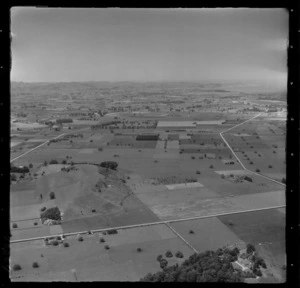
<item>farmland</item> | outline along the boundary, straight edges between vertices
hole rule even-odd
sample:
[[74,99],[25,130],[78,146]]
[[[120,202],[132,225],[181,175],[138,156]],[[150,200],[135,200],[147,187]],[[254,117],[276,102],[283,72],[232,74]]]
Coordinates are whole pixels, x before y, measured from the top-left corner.
[[[129,96],[125,96],[116,88],[99,85],[100,93],[111,93],[111,97],[102,96],[100,106],[96,95],[83,100],[71,91],[73,99],[67,109],[61,101],[61,110],[53,110],[58,103],[46,100],[44,104],[51,110],[27,108],[27,117],[17,116],[24,104],[19,98],[12,98],[14,103],[12,112],[17,120],[25,124],[11,127],[11,168],[18,172],[11,172],[10,201],[11,263],[20,265],[22,269],[18,271],[10,270],[12,281],[91,281],[98,280],[138,281],[149,272],[154,273],[161,268],[156,256],[170,250],[183,252],[184,258],[168,257],[169,265],[180,263],[195,252],[211,250],[241,242],[254,244],[270,265],[272,273],[261,277],[283,282],[284,274],[281,268],[285,262],[284,235],[285,212],[277,210],[285,208],[285,128],[282,121],[276,121],[277,114],[244,112],[238,113],[223,113],[221,109],[232,103],[221,95],[212,99],[213,103],[207,103],[205,93],[195,87],[180,88],[183,95],[193,92],[189,101],[182,95],[182,101],[176,101],[171,97],[176,88],[171,85],[165,98],[154,93],[150,98],[152,104],[144,102],[140,95],[148,87],[124,86]],[[55,207],[59,209],[61,217],[57,223],[44,224],[41,213]],[[45,245],[43,239],[63,234],[70,247]],[[34,114],[41,118],[41,125],[26,126]],[[117,234],[110,235],[97,231],[117,227]],[[56,123],[54,119],[64,119],[71,116],[74,122]],[[28,103],[38,102],[33,88],[32,97],[25,98]],[[81,95],[80,85],[75,89],[61,84],[65,91],[74,89]],[[116,163],[116,168],[106,167],[103,163]],[[191,108],[190,103],[201,104],[201,108]],[[238,110],[244,111],[244,104],[236,104]],[[77,233],[82,234],[83,242],[77,239]],[[80,105],[85,106],[88,112],[79,109]],[[35,268],[31,265],[36,261],[40,266]],[[242,96],[250,101],[252,96]],[[98,242],[104,237],[105,242]]]

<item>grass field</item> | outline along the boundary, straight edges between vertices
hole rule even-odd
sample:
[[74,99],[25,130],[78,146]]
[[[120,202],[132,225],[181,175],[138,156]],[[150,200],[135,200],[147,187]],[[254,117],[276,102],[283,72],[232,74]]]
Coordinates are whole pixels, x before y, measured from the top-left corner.
[[[100,235],[84,236],[84,242],[79,242],[73,238],[66,238],[65,242],[69,243],[71,247],[65,248],[60,245],[56,247],[51,246],[47,247],[43,246],[41,242],[32,242],[16,244],[11,244],[12,251],[11,258],[12,265],[19,264],[22,266],[22,271],[11,271],[11,277],[12,281],[38,281],[42,280],[47,281],[51,279],[57,281],[76,281],[72,269],[76,270],[77,281],[136,281],[150,272],[155,272],[159,269],[159,263],[156,259],[159,254],[163,254],[168,250],[175,252],[179,250],[184,254],[184,258],[181,259],[173,257],[168,259],[170,265],[180,263],[192,254],[191,249],[180,239],[164,225],[159,225],[154,227],[136,228],[121,231],[115,235]],[[34,261],[38,262],[40,267],[35,269],[31,266]],[[105,243],[99,243],[99,237],[105,238]],[[104,249],[104,245],[110,245],[110,250]],[[141,248],[142,252],[137,252],[137,248]]]

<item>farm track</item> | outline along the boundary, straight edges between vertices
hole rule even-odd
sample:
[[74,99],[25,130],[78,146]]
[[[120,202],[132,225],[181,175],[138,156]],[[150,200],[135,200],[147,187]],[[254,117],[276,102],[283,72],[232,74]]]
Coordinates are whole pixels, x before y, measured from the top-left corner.
[[239,126],[256,118],[262,114],[260,113],[255,116],[247,120],[232,127],[221,132],[220,131],[220,136],[224,142],[230,150],[237,160],[241,166],[244,170],[253,174],[261,177],[285,187],[287,185],[283,184],[283,183],[271,178],[264,175],[250,170],[245,167],[244,165],[233,150],[225,138],[224,139],[223,133],[227,132]]
[[[266,207],[263,208],[238,211],[226,213],[216,214],[205,216],[198,216],[186,218],[176,219],[172,220],[160,221],[148,223],[130,225],[126,226],[114,227],[98,229],[94,230],[89,230],[93,233],[97,233],[102,232],[113,229],[117,230],[134,228],[151,226],[156,225],[162,224],[166,224],[180,222],[193,220],[210,218],[228,215],[239,214],[245,213],[252,212],[267,210],[282,208],[286,207],[286,205],[282,205],[278,206]],[[49,238],[61,236],[63,234],[58,234],[56,235],[41,236],[39,237],[31,238],[15,240],[10,241],[11,244],[14,243],[33,241],[38,240],[42,240],[46,238]],[[72,236],[80,234],[86,234],[89,232],[85,230],[86,231],[80,231],[69,233],[64,233],[63,235],[65,236]]]

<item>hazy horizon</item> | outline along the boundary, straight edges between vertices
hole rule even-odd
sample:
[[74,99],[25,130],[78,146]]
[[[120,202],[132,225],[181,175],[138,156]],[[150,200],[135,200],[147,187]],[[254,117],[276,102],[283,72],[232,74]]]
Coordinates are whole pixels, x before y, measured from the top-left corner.
[[49,8],[26,8],[16,7],[11,9],[12,59],[11,80],[15,82],[34,83],[107,82],[173,82],[212,83],[223,82],[224,84],[241,83],[266,86],[285,90],[287,78],[287,57],[288,13],[283,9],[137,9],[95,9]]

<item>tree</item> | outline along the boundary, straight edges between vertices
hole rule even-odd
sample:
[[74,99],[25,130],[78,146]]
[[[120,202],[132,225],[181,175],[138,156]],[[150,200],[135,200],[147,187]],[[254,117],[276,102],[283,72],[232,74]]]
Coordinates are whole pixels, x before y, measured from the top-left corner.
[[249,243],[247,245],[246,252],[249,254],[255,251],[255,246],[253,244]]
[[165,256],[169,258],[172,257],[173,257],[173,253],[169,250],[165,253]]
[[36,262],[33,262],[32,267],[34,268],[38,268],[39,266],[40,265]]
[[51,200],[55,199],[56,197],[55,198],[55,193],[54,192],[50,192],[49,196]]
[[20,265],[19,264],[15,264],[13,267],[13,271],[18,271],[22,269]]
[[50,161],[49,164],[58,164],[58,161],[54,159]]
[[43,164],[45,166],[49,165],[47,164],[49,163],[45,160]]
[[29,163],[29,168],[32,169],[33,168],[33,164],[31,163]]
[[13,223],[12,227],[15,228],[17,228],[19,226],[15,223]]

